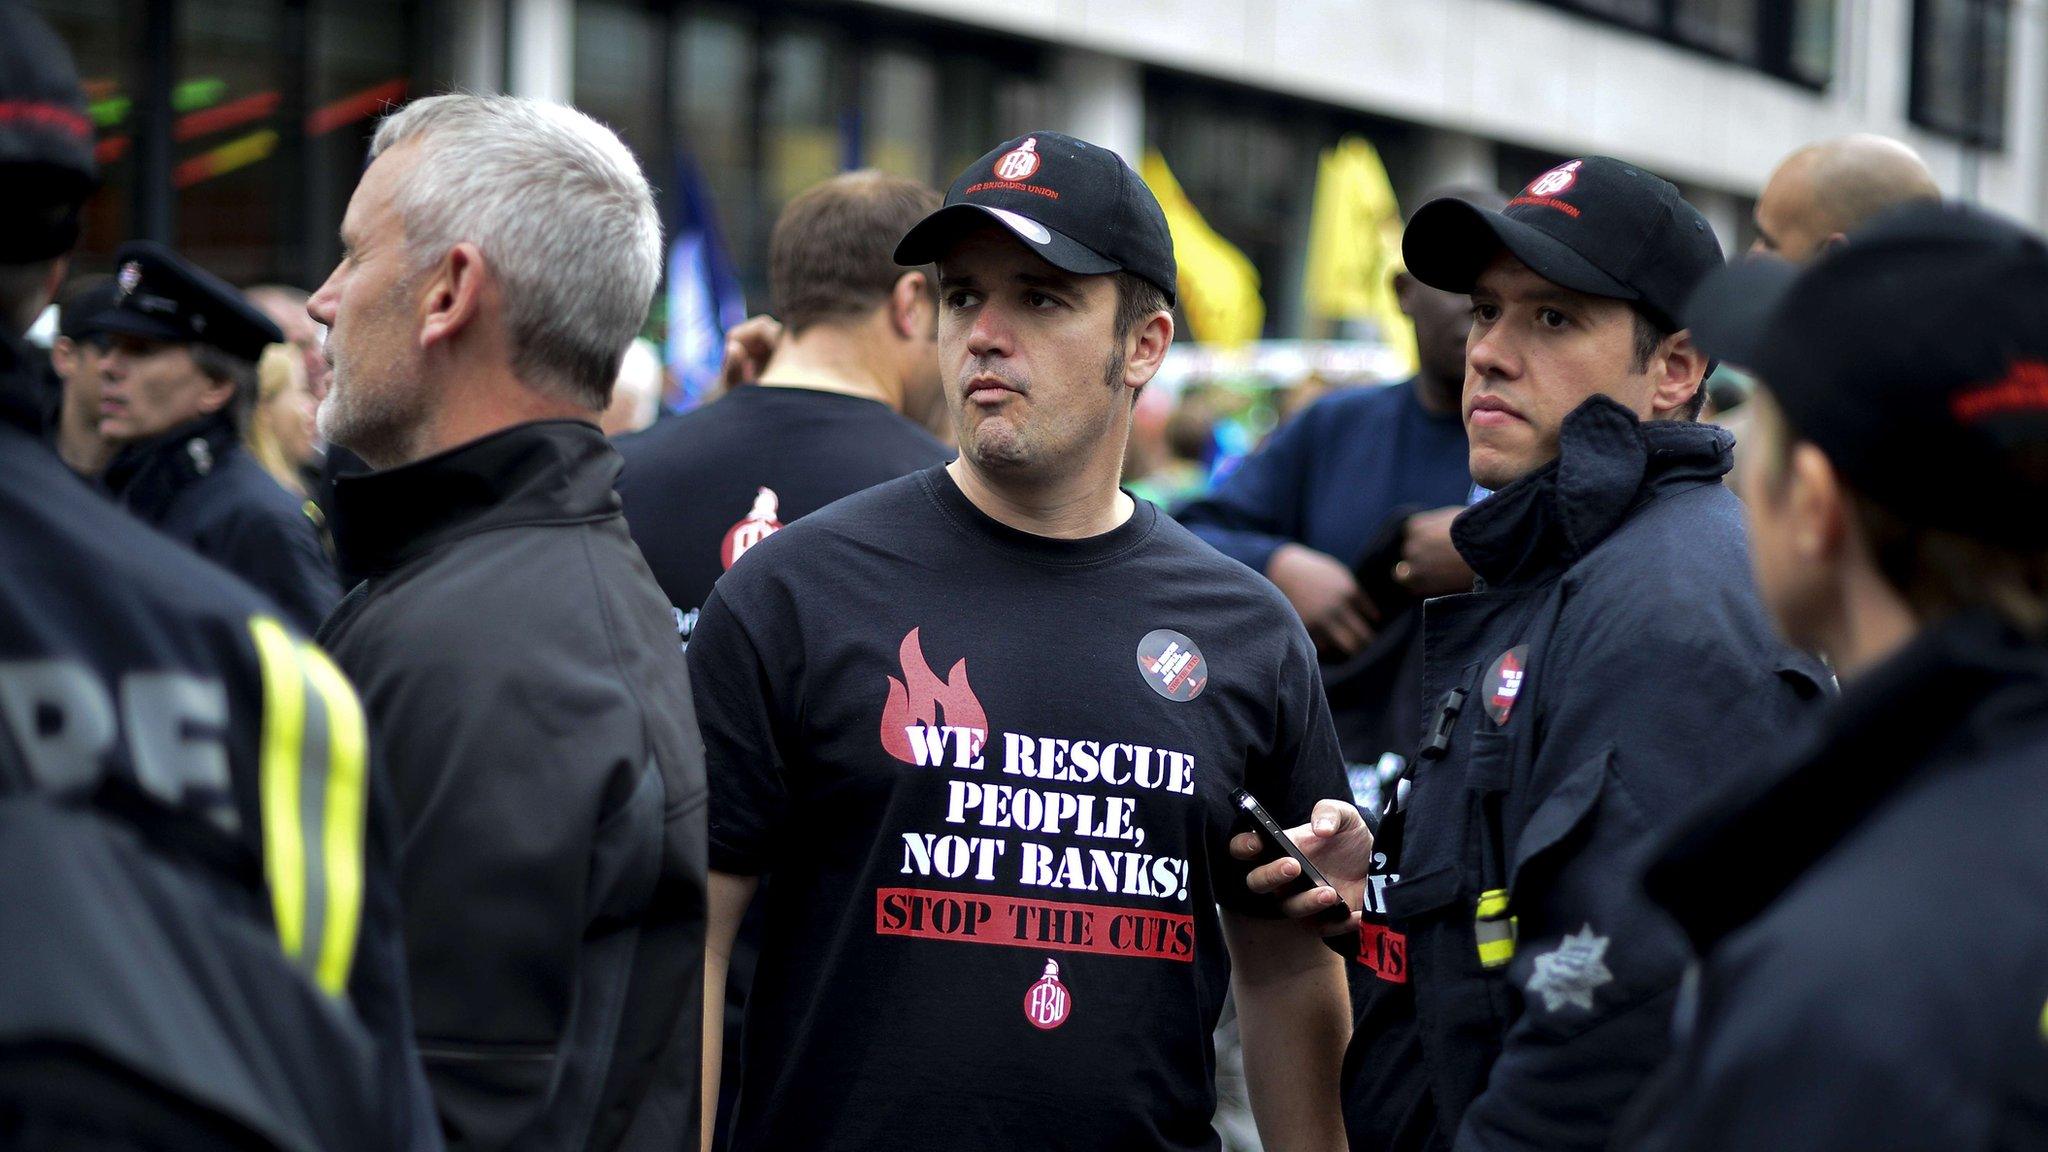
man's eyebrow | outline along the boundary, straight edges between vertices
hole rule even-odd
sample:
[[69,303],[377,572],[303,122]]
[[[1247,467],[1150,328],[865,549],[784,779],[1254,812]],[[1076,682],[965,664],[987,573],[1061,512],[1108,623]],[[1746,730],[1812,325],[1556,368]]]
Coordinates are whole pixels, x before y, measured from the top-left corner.
[[1081,293],[1079,277],[1062,273],[1020,272],[1013,278],[1019,283],[1029,287],[1044,288],[1076,295]]

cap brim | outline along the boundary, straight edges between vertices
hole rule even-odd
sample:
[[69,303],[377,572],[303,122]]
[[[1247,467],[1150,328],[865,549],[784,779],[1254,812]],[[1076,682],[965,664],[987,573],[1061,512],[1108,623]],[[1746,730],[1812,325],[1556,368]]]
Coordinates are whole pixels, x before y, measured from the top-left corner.
[[1547,281],[1587,294],[1626,300],[1640,299],[1640,293],[1606,274],[1558,239],[1530,225],[1453,197],[1431,201],[1416,212],[1403,235],[1403,256],[1408,272],[1423,283],[1448,292],[1470,293],[1480,275],[1500,252],[1506,251]]
[[1759,256],[1722,267],[1709,274],[1695,290],[1685,307],[1685,322],[1696,344],[1708,355],[1753,373],[1768,375],[1771,349],[1767,335],[1798,275],[1798,269],[1783,260]]
[[1062,270],[1079,275],[1096,275],[1120,271],[1122,266],[1043,224],[1010,210],[978,204],[960,203],[941,207],[914,226],[899,243],[893,257],[898,265],[912,267],[938,262],[965,233],[993,222],[1018,239],[1027,249]]
[[92,331],[104,333],[126,335],[167,342],[185,344],[197,342],[192,333],[168,321],[124,309],[115,308],[102,311],[91,319]]

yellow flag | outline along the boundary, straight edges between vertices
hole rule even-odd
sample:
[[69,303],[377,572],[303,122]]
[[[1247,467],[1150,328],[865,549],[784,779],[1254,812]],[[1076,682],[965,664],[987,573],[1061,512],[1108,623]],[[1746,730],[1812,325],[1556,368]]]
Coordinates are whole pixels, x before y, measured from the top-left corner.
[[1399,310],[1390,277],[1401,268],[1400,242],[1402,225],[1398,202],[1376,150],[1362,137],[1348,136],[1321,155],[1312,212],[1305,290],[1305,309],[1315,319],[1363,321],[1377,329],[1385,342],[1414,372],[1417,361],[1413,326]]
[[1183,191],[1158,150],[1146,150],[1140,174],[1161,205],[1169,225],[1178,269],[1177,290],[1180,307],[1195,340],[1226,346],[1238,345],[1260,338],[1266,313],[1259,291],[1259,274],[1249,259],[1208,225]]

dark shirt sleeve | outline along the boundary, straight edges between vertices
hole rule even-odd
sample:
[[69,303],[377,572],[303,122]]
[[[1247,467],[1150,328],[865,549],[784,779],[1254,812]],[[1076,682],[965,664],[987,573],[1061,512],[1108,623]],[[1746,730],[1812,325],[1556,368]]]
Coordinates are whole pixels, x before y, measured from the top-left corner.
[[1751,764],[1788,720],[1795,694],[1761,658],[1746,662],[1733,641],[1680,609],[1617,604],[1614,597],[1590,597],[1601,609],[1569,612],[1557,635],[1576,638],[1529,673],[1546,706],[1538,713],[1527,815],[1508,848],[1510,891],[1520,936],[1505,978],[1519,1006],[1484,1090],[1468,1108],[1455,1144],[1459,1151],[1603,1149],[1615,1118],[1668,1050],[1671,1006],[1691,953],[1679,928],[1651,904],[1638,883],[1649,853],[1687,803],[1715,778]]
[[706,770],[710,788],[709,859],[711,870],[736,875],[759,875],[767,871],[774,835],[788,813],[789,797],[778,741],[774,702],[781,698],[761,651],[727,599],[722,585],[715,587],[704,606],[688,648],[694,702],[705,747]]
[[1307,481],[1316,445],[1319,414],[1311,410],[1285,425],[1207,495],[1187,503],[1176,512],[1175,518],[1205,542],[1264,576],[1274,551],[1287,542],[1300,542],[1304,531]]
[[270,597],[297,628],[311,635],[340,600],[341,590],[334,567],[322,547],[316,525],[301,511],[287,513],[265,507],[239,517],[224,541],[221,562]]
[[[1274,698],[1276,739],[1270,751],[1246,763],[1246,787],[1284,829],[1307,823],[1316,803],[1325,798],[1346,799],[1349,795],[1342,758],[1311,642],[1298,621],[1287,618],[1288,642]],[[1212,876],[1219,903],[1233,911],[1268,919],[1280,915],[1277,901],[1251,893],[1245,882],[1251,866],[1229,856],[1226,843],[1211,846]]]

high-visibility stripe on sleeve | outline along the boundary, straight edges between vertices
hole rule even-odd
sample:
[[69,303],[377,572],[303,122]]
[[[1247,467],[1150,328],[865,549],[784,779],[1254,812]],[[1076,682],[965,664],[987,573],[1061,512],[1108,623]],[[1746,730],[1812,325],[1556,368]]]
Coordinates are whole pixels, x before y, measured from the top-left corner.
[[303,650],[309,680],[326,702],[330,743],[322,839],[325,861],[327,923],[314,964],[317,983],[331,994],[340,994],[346,985],[358,937],[364,888],[365,830],[368,786],[367,733],[363,711],[354,690],[323,652],[308,644]]
[[260,768],[265,868],[281,950],[326,992],[337,995],[345,990],[360,927],[364,882],[364,828],[367,812],[368,761],[366,724],[360,703],[345,678],[319,648],[293,638],[276,620],[260,616],[250,620],[265,689]]
[[258,616],[249,621],[263,681],[263,712],[260,748],[260,784],[265,871],[279,940],[285,954],[296,960],[302,953],[305,906],[305,845],[300,822],[305,686],[291,637],[275,619]]

